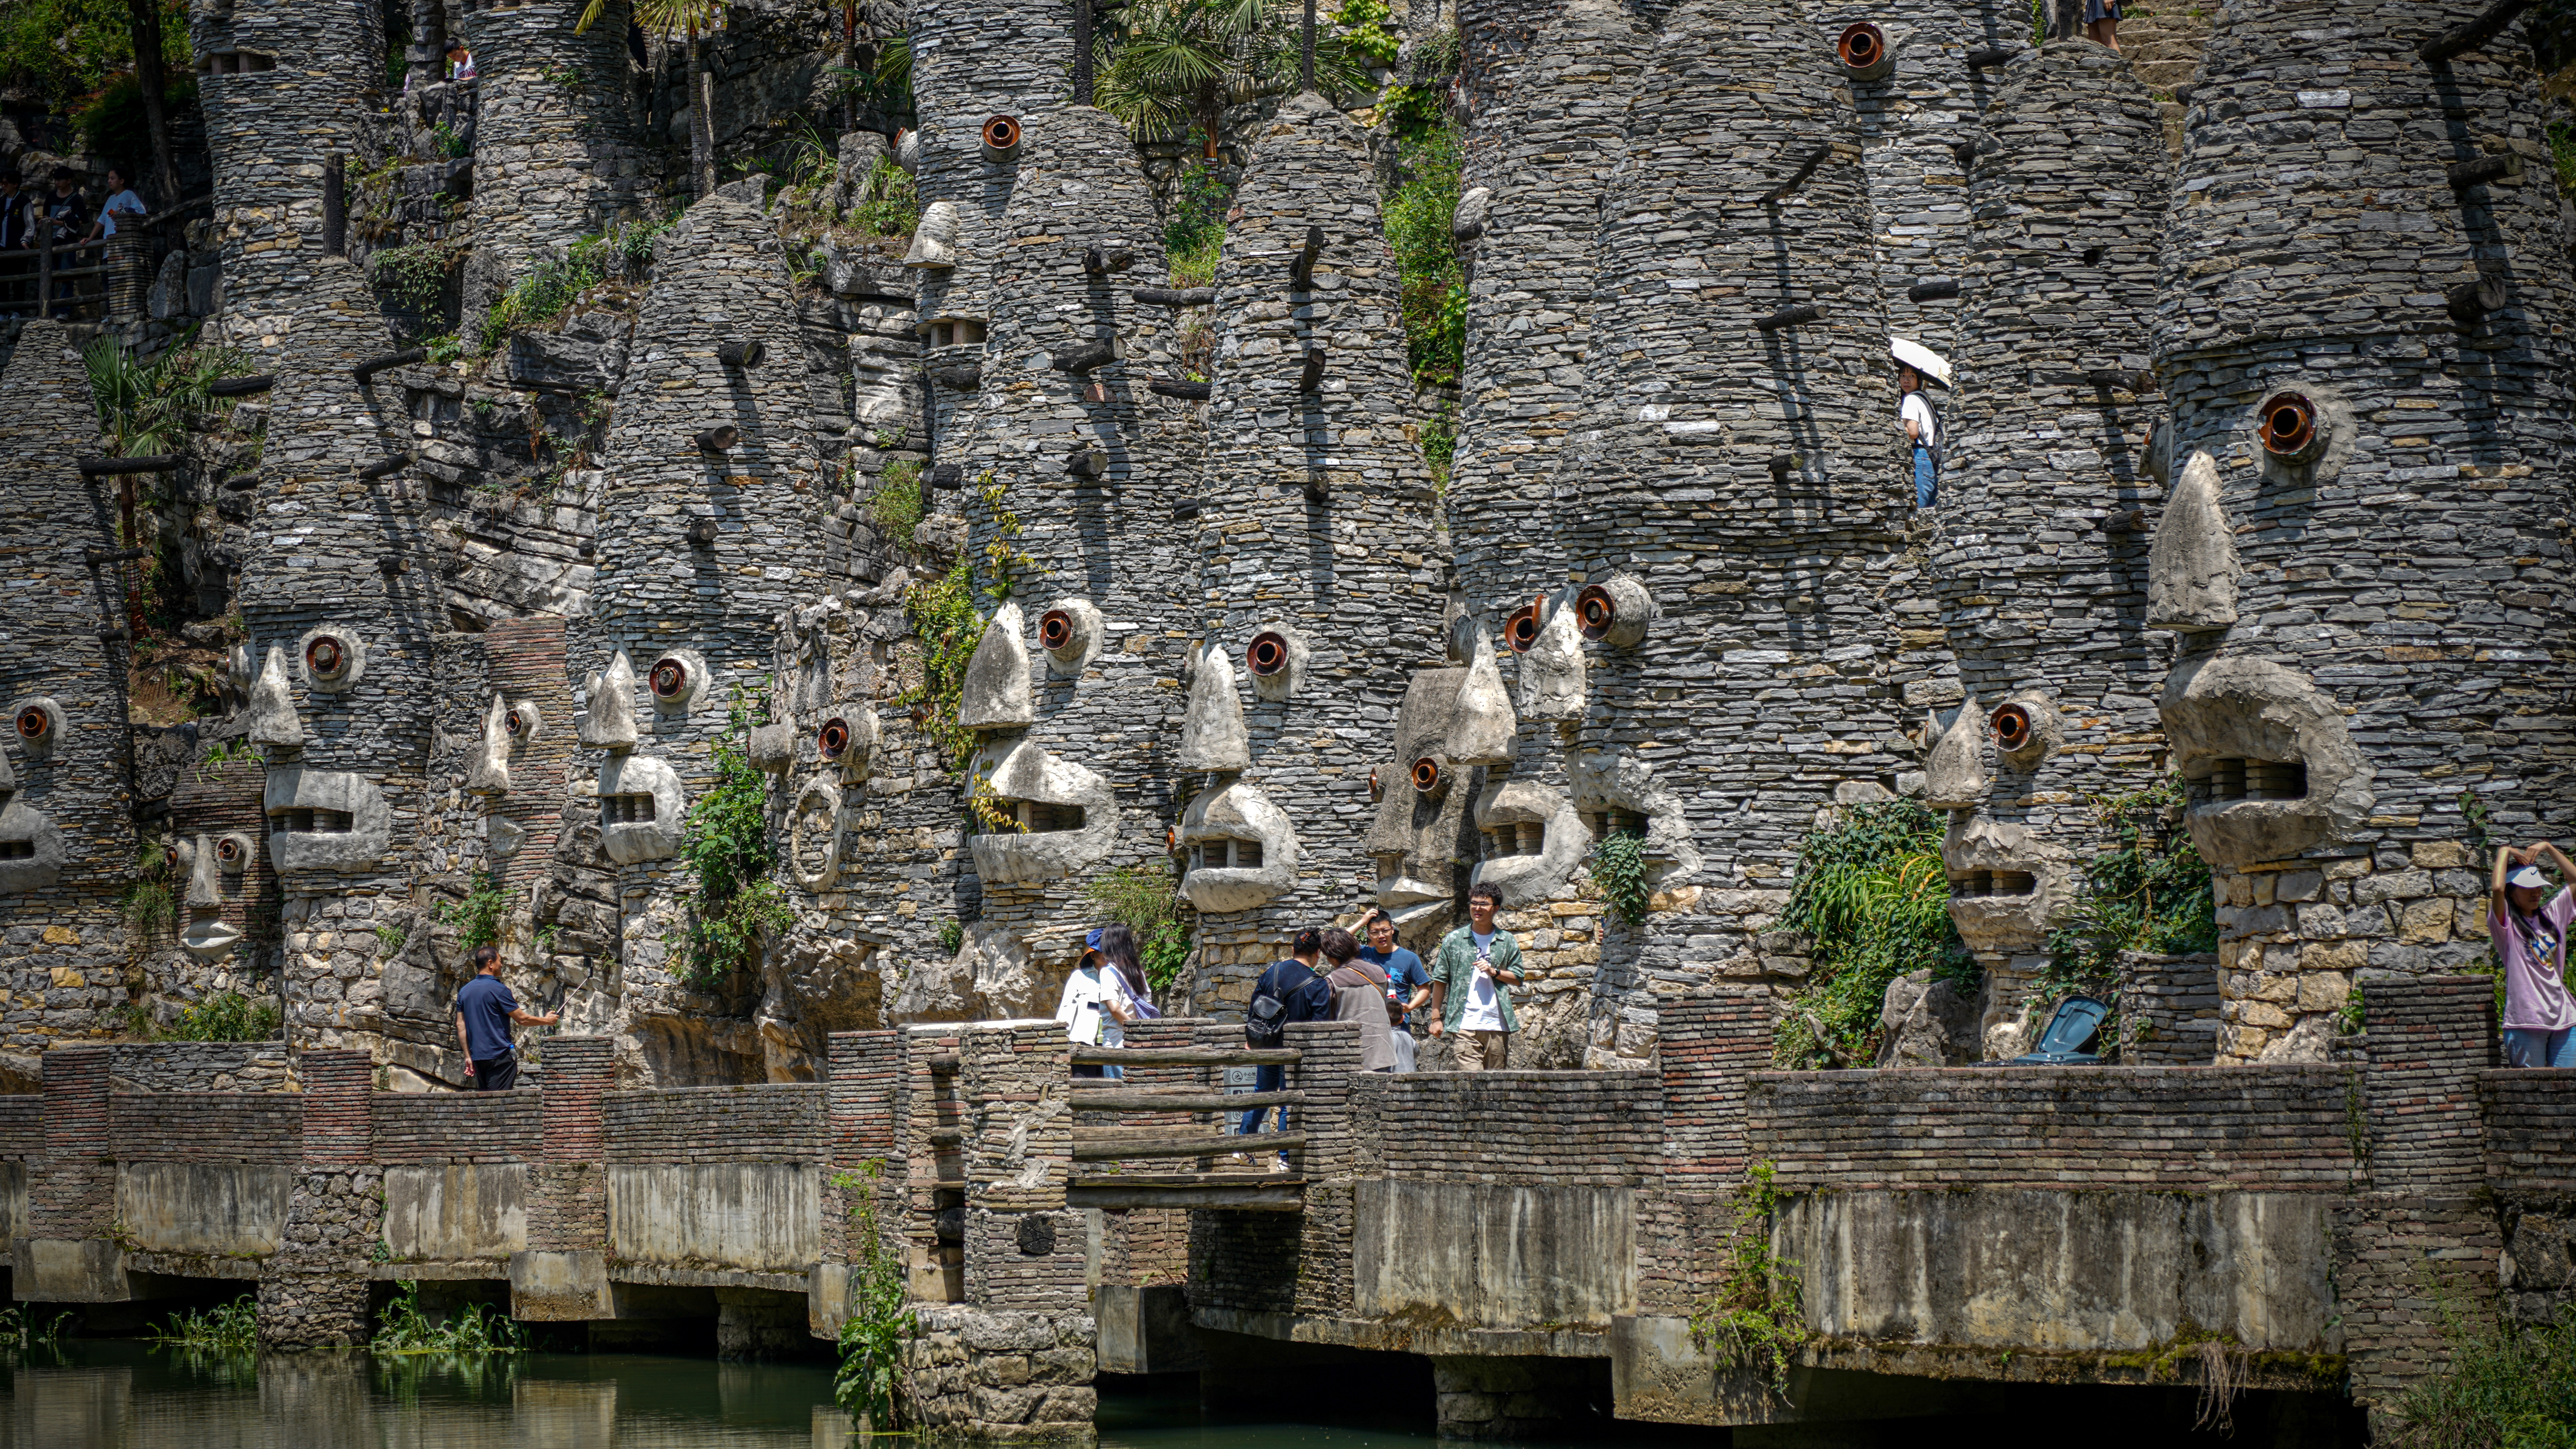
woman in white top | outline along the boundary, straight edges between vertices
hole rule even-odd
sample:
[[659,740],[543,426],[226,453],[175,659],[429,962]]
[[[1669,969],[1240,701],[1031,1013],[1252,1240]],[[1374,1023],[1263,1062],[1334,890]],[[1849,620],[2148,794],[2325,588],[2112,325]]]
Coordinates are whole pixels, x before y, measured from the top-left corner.
[[[1109,962],[1100,945],[1101,931],[1092,931],[1079,963],[1066,981],[1054,1019],[1067,1024],[1069,1037],[1076,1045],[1122,1046],[1124,1025],[1137,1020],[1139,1013],[1119,970]],[[1118,1066],[1075,1066],[1075,1077],[1119,1077],[1124,1074]]]
[[1917,508],[1927,510],[1935,506],[1938,494],[1937,468],[1934,453],[1939,443],[1937,417],[1923,391],[1923,379],[1914,367],[1902,365],[1898,372],[1898,384],[1901,395],[1900,419],[1910,444]]
[[118,234],[118,220],[121,215],[129,222],[140,219],[148,213],[145,204],[136,192],[131,189],[129,180],[119,168],[110,167],[108,173],[109,194],[85,241],[94,243],[103,236],[112,237]]

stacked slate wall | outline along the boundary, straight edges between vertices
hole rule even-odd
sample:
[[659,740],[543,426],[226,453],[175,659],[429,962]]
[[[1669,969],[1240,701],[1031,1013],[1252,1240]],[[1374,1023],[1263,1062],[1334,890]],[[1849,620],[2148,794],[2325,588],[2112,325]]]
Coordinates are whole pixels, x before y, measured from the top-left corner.
[[106,1011],[124,1000],[124,969],[132,944],[116,899],[132,876],[136,850],[125,679],[129,645],[105,636],[127,626],[122,586],[128,567],[88,565],[88,555],[113,552],[119,477],[84,478],[77,465],[103,451],[86,376],[67,333],[58,323],[30,322],[0,376],[0,482],[16,517],[9,546],[16,603],[0,647],[0,704],[7,706],[8,733],[0,738],[0,953],[1,1016],[11,1050],[40,1052],[57,1039],[105,1035],[114,1028]]
[[[1928,799],[1955,812],[1944,848],[1954,920],[1985,971],[1984,1057],[2002,1059],[2025,1050],[2027,981],[2045,968],[2048,923],[2068,905],[2101,833],[2087,800],[2150,786],[2166,758],[2153,705],[2170,657],[2170,636],[2146,628],[2147,518],[2163,498],[2147,454],[2162,408],[2146,369],[2168,172],[2155,108],[2117,53],[2086,40],[2063,40],[1989,71],[2001,85],[1973,132],[1968,194],[1975,225],[1955,264],[1976,317],[1953,354],[1959,391],[1941,399],[1952,436],[1933,568],[1965,698],[1928,738],[1961,763],[1934,771]],[[2017,709],[2029,723],[2003,732],[1993,721],[1999,709]]]
[[[1230,222],[1216,277],[1216,352],[1207,417],[1209,449],[1197,526],[1204,649],[1224,658],[1205,690],[1211,704],[1237,722],[1241,752],[1205,784],[1275,808],[1294,837],[1295,868],[1281,871],[1280,838],[1265,839],[1265,868],[1275,873],[1257,904],[1200,916],[1198,1008],[1236,1008],[1294,929],[1365,908],[1381,876],[1410,875],[1451,894],[1465,886],[1458,841],[1438,840],[1397,863],[1369,856],[1377,789],[1405,793],[1408,768],[1385,752],[1413,671],[1440,666],[1442,540],[1433,533],[1431,489],[1410,431],[1396,269],[1381,230],[1364,134],[1320,96],[1292,97],[1265,127]],[[1262,635],[1277,635],[1286,657],[1276,673],[1256,678],[1251,651]],[[1473,792],[1473,770],[1445,768],[1440,792]],[[1298,260],[1310,238],[1322,243],[1304,272]]]
[[2567,215],[2540,150],[2537,77],[2518,31],[2433,63],[2418,48],[2484,10],[2467,0],[2344,6],[2325,29],[2303,8],[2232,7],[2219,13],[2188,108],[2154,330],[2157,370],[2173,406],[2172,488],[2155,543],[2150,620],[2186,635],[2161,701],[2164,728],[2193,798],[2186,821],[2221,890],[2222,1060],[2319,1060],[2357,969],[2445,972],[2483,956],[2485,865],[2462,837],[2521,840],[2564,832],[2575,751],[2564,693],[2548,682],[2568,669],[2567,544],[2548,521],[2568,496]]
[[1630,111],[1629,162],[1605,201],[1592,356],[1600,445],[1561,453],[1563,522],[1575,580],[1626,598],[1602,641],[1584,646],[1584,708],[1567,765],[1573,806],[1594,823],[1644,835],[1653,908],[1643,924],[1602,935],[1587,1060],[1642,1060],[1653,1046],[1652,997],[1718,976],[1758,980],[1804,969],[1768,931],[1786,895],[1796,852],[1823,806],[1889,789],[1908,765],[1900,712],[1945,688],[1948,660],[1936,636],[1892,627],[1917,571],[1905,554],[1906,499],[1870,241],[1866,181],[1850,94],[1805,20],[1787,5],[1682,5],[1669,15]]
[[[738,700],[748,727],[776,708],[764,691],[780,613],[823,593],[819,439],[797,382],[802,356],[794,296],[777,237],[754,203],[751,182],[722,190],[694,205],[662,243],[656,280],[635,328],[625,386],[606,448],[611,502],[600,519],[589,624],[567,633],[569,670],[593,740],[617,706],[588,692],[608,685],[617,653],[628,659],[634,739],[584,749],[583,762],[627,800],[655,796],[650,828],[601,820],[618,864],[621,987],[613,1026],[632,1052],[624,1067],[653,1082],[758,1081],[769,1075],[768,1057],[748,1015],[757,980],[740,970],[692,980],[679,943],[686,876],[675,859],[684,810],[716,782],[714,747],[732,731],[736,749],[749,742],[730,720]],[[726,362],[720,349],[756,343],[760,358]],[[737,431],[730,450],[699,436],[722,427]],[[654,668],[666,662],[668,693],[656,693]]]

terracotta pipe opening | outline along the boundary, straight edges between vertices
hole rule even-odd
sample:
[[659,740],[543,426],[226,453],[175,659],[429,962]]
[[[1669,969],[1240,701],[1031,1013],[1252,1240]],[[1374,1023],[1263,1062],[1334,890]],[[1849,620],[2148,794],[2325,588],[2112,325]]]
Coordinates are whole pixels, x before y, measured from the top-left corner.
[[1989,718],[1999,746],[2006,751],[2019,750],[2030,740],[2032,723],[2028,711],[2024,706],[2007,703],[1997,708]]
[[305,659],[308,668],[317,675],[332,676],[342,671],[346,653],[341,642],[332,636],[324,635],[314,639],[306,646]]
[[1513,653],[1526,652],[1535,645],[1541,631],[1541,599],[1534,599],[1530,604],[1514,612],[1507,620],[1505,631],[1507,645]]
[[1373,769],[1370,774],[1368,783],[1371,801],[1374,803],[1382,800],[1384,796],[1384,788],[1380,771]]
[[504,728],[508,736],[517,737],[526,733],[527,725],[522,712],[512,708],[505,713]]
[[32,741],[43,739],[52,727],[50,717],[43,708],[31,706],[20,711],[16,717],[15,728],[22,739]]
[[664,699],[676,698],[683,693],[689,683],[686,665],[675,659],[664,659],[654,665],[648,676],[649,688],[656,697]]
[[1246,650],[1247,669],[1256,676],[1265,678],[1273,676],[1285,669],[1289,661],[1290,653],[1286,639],[1276,632],[1266,631],[1256,636]]
[[1441,779],[1441,771],[1437,761],[1427,756],[1415,761],[1411,766],[1410,775],[1413,788],[1419,793],[1428,793],[1437,788]]
[[1073,621],[1068,611],[1058,609],[1047,611],[1040,620],[1040,640],[1043,647],[1051,652],[1062,650],[1071,643],[1074,631]]
[[228,836],[217,841],[214,848],[218,862],[226,866],[235,865],[243,859],[244,852],[241,842]]
[[1576,605],[1580,630],[1586,639],[1597,640],[1603,639],[1617,623],[1617,606],[1610,593],[1599,585],[1586,587],[1578,596]]
[[2298,393],[2284,392],[2269,397],[2263,405],[2261,430],[2263,444],[2267,452],[2286,457],[2295,455],[2308,447],[2315,439],[2315,410],[2311,401]]
[[838,759],[850,743],[850,731],[846,720],[836,717],[825,722],[818,731],[816,740],[818,753],[823,759]]
[[1885,53],[1884,33],[1874,24],[1864,21],[1848,26],[1837,40],[1838,55],[1844,64],[1856,69],[1863,69],[1875,64]]
[[982,128],[981,143],[988,154],[1000,159],[1015,149],[1022,137],[1022,126],[1016,118],[1008,115],[996,115],[987,119]]

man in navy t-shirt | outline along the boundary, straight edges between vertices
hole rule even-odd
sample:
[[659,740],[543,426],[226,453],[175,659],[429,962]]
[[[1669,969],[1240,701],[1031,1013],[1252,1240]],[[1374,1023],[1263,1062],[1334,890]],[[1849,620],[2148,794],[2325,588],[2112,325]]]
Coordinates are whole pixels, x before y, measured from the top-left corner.
[[500,980],[497,948],[487,944],[477,949],[474,960],[479,973],[460,988],[456,1000],[456,1017],[460,1044],[472,1065],[475,1091],[503,1091],[514,1087],[518,1070],[510,1028],[513,1023],[552,1025],[559,1021],[559,1014],[536,1015],[522,1010],[507,985]]

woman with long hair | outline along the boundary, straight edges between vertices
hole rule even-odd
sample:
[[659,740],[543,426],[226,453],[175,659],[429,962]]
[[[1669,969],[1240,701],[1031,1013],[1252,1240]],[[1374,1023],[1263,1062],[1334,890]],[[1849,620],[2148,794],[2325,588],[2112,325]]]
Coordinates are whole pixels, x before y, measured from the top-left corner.
[[[2564,977],[2570,918],[2576,918],[2576,898],[2567,886],[2576,880],[2576,869],[2554,844],[2544,841],[2520,848],[2504,847],[2496,853],[2491,882],[2490,938],[2503,970],[2506,1002],[2502,1022],[2506,1058],[2515,1068],[2576,1067],[2576,1001],[2571,1001]],[[2539,862],[2545,856],[2557,867],[2561,886],[2552,894]]]

